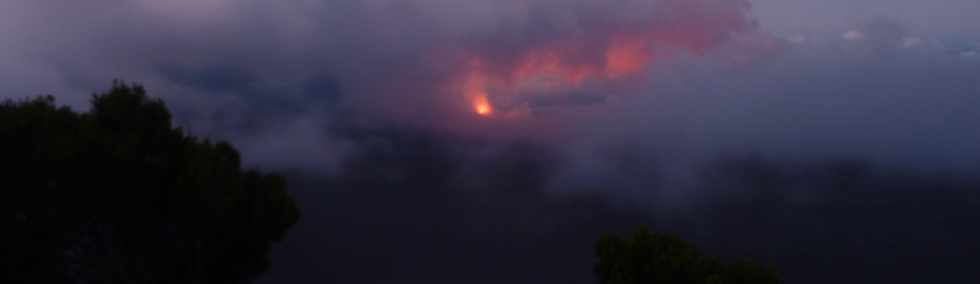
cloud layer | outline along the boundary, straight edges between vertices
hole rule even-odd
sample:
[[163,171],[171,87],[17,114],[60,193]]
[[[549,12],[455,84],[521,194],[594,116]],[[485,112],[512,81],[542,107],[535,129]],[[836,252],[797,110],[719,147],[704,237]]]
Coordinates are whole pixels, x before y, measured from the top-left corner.
[[[930,211],[965,224],[975,184],[948,177],[980,172],[980,79],[980,47],[975,0],[920,1],[630,0],[360,0],[270,2],[253,0],[129,0],[53,1],[9,0],[0,3],[0,96],[11,99],[50,92],[62,103],[84,109],[91,93],[104,89],[113,78],[141,82],[153,95],[165,98],[180,124],[195,133],[233,141],[250,165],[287,171],[298,177],[296,187],[308,215],[280,260],[308,270],[277,269],[270,281],[326,271],[316,263],[326,255],[345,270],[327,276],[347,281],[384,257],[393,274],[422,281],[469,252],[489,258],[475,261],[462,274],[480,275],[480,268],[495,264],[525,278],[482,272],[492,281],[556,279],[522,270],[526,265],[556,261],[542,270],[561,275],[561,263],[583,271],[560,280],[588,282],[589,254],[570,251],[587,246],[596,233],[647,222],[694,236],[710,247],[736,255],[745,253],[712,235],[731,234],[755,248],[804,242],[846,259],[854,257],[808,238],[810,225],[834,232],[860,231],[864,224],[851,218],[880,223],[885,211],[960,241],[977,233],[955,231],[908,213],[926,188],[950,189],[928,201]],[[840,187],[833,181],[866,163],[924,179],[872,173],[856,194],[820,191]],[[784,262],[796,280],[815,273],[806,253],[786,248],[787,254],[761,255]],[[773,165],[752,161],[727,168],[716,164],[733,157],[780,161]],[[852,235],[824,235],[829,243],[856,250]],[[749,180],[707,180],[705,169],[713,169]],[[778,224],[748,222],[752,230],[739,230],[741,220],[766,220],[769,214],[781,216]],[[910,245],[929,236],[912,234],[898,244]],[[882,231],[900,232],[902,226],[882,221]],[[765,232],[769,238],[757,242],[748,232]],[[415,259],[434,247],[436,259]],[[774,192],[754,192],[760,180]],[[535,252],[531,261],[507,263],[510,259],[526,257]],[[444,281],[458,284],[460,275],[446,275]],[[379,243],[384,245],[360,251],[349,249]],[[883,244],[876,252],[891,256]]]

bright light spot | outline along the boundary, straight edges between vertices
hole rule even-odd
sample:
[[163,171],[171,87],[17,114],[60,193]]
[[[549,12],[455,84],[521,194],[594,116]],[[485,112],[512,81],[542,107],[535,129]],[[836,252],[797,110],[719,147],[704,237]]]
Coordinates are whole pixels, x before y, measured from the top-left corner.
[[487,75],[482,72],[482,64],[478,61],[473,61],[471,64],[472,71],[466,77],[462,87],[464,95],[472,102],[473,107],[473,111],[482,116],[488,116],[493,114],[493,107],[489,102],[487,88],[490,80]]
[[[602,51],[604,56],[595,60],[582,59],[574,47],[551,46],[533,49],[520,56],[514,64],[502,69],[492,69],[483,64],[487,59],[475,57],[468,61],[468,65],[461,76],[459,86],[463,95],[471,104],[474,112],[482,116],[492,116],[497,111],[489,101],[490,95],[511,99],[525,92],[542,93],[579,88],[589,81],[601,81],[618,80],[644,72],[654,59],[650,35],[621,36],[607,45]],[[509,115],[519,105],[511,105],[504,115]]]
[[493,114],[493,108],[490,104],[486,97],[478,97],[474,103],[474,111],[478,114],[482,116],[488,116]]

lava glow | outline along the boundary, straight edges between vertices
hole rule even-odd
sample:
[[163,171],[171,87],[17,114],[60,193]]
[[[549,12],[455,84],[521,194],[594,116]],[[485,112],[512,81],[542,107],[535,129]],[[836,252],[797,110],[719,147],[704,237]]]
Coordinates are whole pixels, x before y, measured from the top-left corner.
[[643,71],[652,59],[652,52],[649,45],[641,40],[625,40],[614,43],[605,53],[605,68],[606,76],[610,78],[617,78],[638,73]]
[[474,71],[479,70],[479,62],[474,61],[472,64],[474,72],[469,73],[466,77],[462,89],[465,97],[472,102],[474,112],[481,116],[489,116],[493,114],[493,108],[488,97],[488,82],[489,78],[481,72],[476,72]]
[[574,90],[589,82],[606,82],[620,80],[644,72],[653,60],[653,55],[650,41],[640,38],[615,41],[608,46],[596,60],[582,60],[573,55],[580,52],[568,52],[568,49],[538,49],[528,52],[519,58],[511,67],[494,69],[483,63],[489,61],[478,57],[472,58],[463,78],[462,93],[471,103],[475,113],[482,116],[493,116],[495,107],[491,102],[491,96],[518,97],[529,91],[544,93],[555,91]]
[[491,105],[485,96],[480,96],[475,99],[474,106],[474,111],[478,114],[482,116],[489,116],[493,114],[493,109]]
[[527,110],[532,101],[545,96],[561,95],[583,90],[586,86],[606,86],[619,83],[647,72],[658,58],[682,51],[698,54],[721,44],[732,34],[752,29],[754,22],[744,15],[750,4],[745,0],[663,0],[655,3],[654,13],[644,20],[618,22],[613,25],[595,29],[584,28],[566,35],[557,35],[551,40],[518,45],[520,52],[495,53],[484,48],[464,51],[466,62],[459,74],[457,88],[472,106],[473,111],[480,116],[510,115],[516,110]]

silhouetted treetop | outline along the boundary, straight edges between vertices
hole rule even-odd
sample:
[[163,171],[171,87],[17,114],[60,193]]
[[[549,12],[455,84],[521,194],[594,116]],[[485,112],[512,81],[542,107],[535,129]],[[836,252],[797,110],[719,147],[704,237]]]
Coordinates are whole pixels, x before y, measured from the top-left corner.
[[0,214],[5,233],[1,234],[3,283],[236,283],[249,282],[267,268],[270,243],[281,239],[298,218],[298,208],[286,189],[286,181],[281,176],[243,169],[239,152],[229,143],[196,138],[172,126],[171,115],[163,101],[148,97],[143,87],[116,81],[108,92],[94,95],[89,113],[77,113],[66,107],[57,107],[52,96],[15,101],[6,99],[0,105],[0,172],[4,174],[0,186]]
[[769,284],[781,283],[778,275],[771,269],[754,262],[744,261],[725,263],[715,258],[703,255],[694,245],[675,236],[664,234],[652,233],[644,227],[628,236],[603,236],[596,244],[596,254],[598,261],[595,267],[600,284],[718,284],[722,283],[735,284]]

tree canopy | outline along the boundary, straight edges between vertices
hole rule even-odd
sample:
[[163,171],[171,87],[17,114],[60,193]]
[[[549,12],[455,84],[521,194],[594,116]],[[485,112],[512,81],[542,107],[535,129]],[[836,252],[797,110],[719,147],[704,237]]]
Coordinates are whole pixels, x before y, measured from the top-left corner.
[[2,283],[247,283],[267,268],[271,243],[282,239],[287,230],[299,217],[297,205],[287,191],[284,177],[242,168],[238,151],[230,144],[197,138],[172,125],[171,115],[163,101],[148,97],[143,87],[116,81],[108,92],[93,95],[90,112],[81,113],[56,105],[53,97],[47,96],[17,101],[7,100],[0,103],[0,198],[0,218],[4,233],[0,235]]
[[598,259],[595,270],[601,284],[723,284],[773,284],[782,282],[776,272],[767,267],[751,261],[742,261],[731,263],[725,263],[715,258],[703,255],[694,245],[675,236],[650,232],[645,228],[641,228],[631,235],[625,237],[615,236],[603,236],[596,244],[596,255]]

